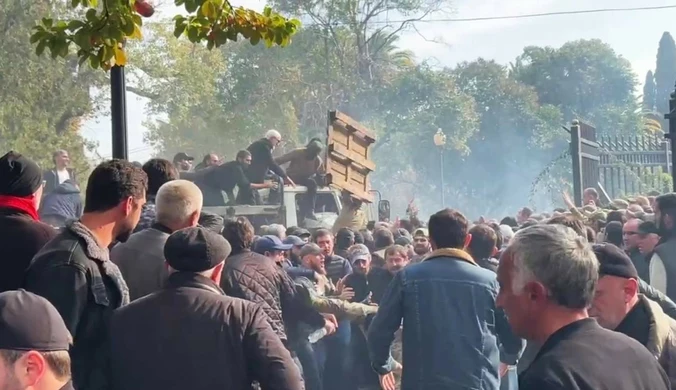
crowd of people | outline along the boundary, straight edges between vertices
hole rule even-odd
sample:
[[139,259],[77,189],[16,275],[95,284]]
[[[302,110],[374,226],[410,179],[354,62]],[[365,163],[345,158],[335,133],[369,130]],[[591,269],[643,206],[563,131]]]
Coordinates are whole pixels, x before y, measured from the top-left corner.
[[195,181],[182,179],[174,162],[155,158],[140,166],[120,159],[101,162],[89,175],[81,215],[67,219],[59,229],[41,220],[40,205],[66,181],[78,186],[74,173],[63,174],[65,151],[55,153],[56,170],[46,172],[21,153],[9,152],[0,158],[0,334],[0,389],[140,389],[429,390],[474,389],[578,389],[657,390],[676,389],[676,193],[614,200],[603,207],[594,189],[585,190],[584,207],[577,207],[564,195],[567,208],[540,215],[527,208],[500,221],[482,218],[472,223],[458,210],[442,209],[422,224],[413,209],[407,219],[367,224],[337,223],[333,231],[272,224],[256,229],[245,217],[227,218],[202,212],[207,194]]

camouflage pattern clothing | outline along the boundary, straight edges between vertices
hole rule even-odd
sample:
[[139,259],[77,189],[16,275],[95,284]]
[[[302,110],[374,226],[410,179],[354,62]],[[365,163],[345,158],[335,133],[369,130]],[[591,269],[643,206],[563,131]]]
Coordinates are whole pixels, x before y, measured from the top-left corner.
[[154,222],[156,217],[155,195],[148,195],[147,199],[145,204],[143,205],[139,222],[135,228],[134,233],[150,228]]

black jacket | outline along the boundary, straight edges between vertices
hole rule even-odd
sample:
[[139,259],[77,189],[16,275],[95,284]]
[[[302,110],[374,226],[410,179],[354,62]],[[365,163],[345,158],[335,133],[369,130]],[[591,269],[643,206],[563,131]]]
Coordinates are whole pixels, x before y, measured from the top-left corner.
[[268,170],[273,172],[284,179],[287,176],[284,170],[279,165],[275,163],[272,153],[272,144],[268,139],[264,138],[252,143],[247,149],[252,154],[252,160],[251,164],[247,170],[247,176],[250,182],[255,183],[263,183]]
[[196,274],[178,272],[170,276],[165,288],[115,311],[111,323],[110,339],[111,347],[110,377],[113,389],[126,390],[174,390],[251,389],[252,380],[258,381],[264,389],[301,390],[301,376],[288,351],[267,322],[267,316],[259,306],[243,300],[226,296],[218,286],[209,279]]
[[[48,170],[43,172],[43,179],[45,182],[45,186],[43,191],[43,195],[46,195],[53,191],[58,187],[59,183],[57,174],[56,169],[51,169],[53,170]],[[74,183],[78,183],[76,174],[75,170],[71,168],[67,168],[70,178]]]
[[78,390],[96,390],[105,388],[105,368],[104,364],[107,330],[113,310],[129,302],[129,292],[117,266],[108,259],[108,249],[99,247],[89,230],[77,221],[68,225],[36,255],[26,274],[25,289],[46,298],[56,307],[73,337],[74,343],[71,352],[73,383]]
[[302,321],[314,327],[324,326],[324,319],[318,312],[308,306],[296,290],[295,284],[286,272],[271,259],[248,250],[231,255],[226,261],[220,285],[227,295],[247,300],[259,304],[268,316],[271,326],[282,340],[287,340],[285,321],[293,323]]
[[387,289],[390,283],[394,279],[394,275],[387,270],[383,268],[371,268],[367,276],[368,282],[369,287],[372,294],[371,298],[371,302],[379,304]]
[[21,288],[26,270],[35,254],[50,240],[56,235],[56,230],[52,227],[39,221],[33,220],[28,214],[13,208],[0,208],[0,247],[2,251],[0,255],[0,293]]
[[594,319],[589,318],[572,323],[555,332],[543,345],[530,367],[519,376],[519,390],[670,390],[668,377],[657,361],[643,345],[620,333],[601,328]]

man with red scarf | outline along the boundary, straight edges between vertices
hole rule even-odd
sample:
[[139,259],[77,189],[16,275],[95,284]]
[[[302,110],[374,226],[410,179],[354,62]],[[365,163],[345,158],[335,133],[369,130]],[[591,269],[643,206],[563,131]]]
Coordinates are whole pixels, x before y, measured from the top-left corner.
[[0,292],[15,290],[21,287],[24,279],[24,274],[34,255],[50,240],[57,234],[54,228],[39,221],[37,210],[42,196],[43,186],[42,171],[36,163],[16,152],[11,151],[0,158]]

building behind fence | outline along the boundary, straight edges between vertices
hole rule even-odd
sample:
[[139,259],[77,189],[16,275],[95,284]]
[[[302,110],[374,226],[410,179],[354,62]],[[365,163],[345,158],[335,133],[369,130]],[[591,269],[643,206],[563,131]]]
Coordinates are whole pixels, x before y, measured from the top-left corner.
[[594,187],[606,194],[611,199],[657,191],[662,193],[670,191],[671,153],[669,144],[664,138],[663,134],[647,135],[615,136],[597,136],[595,128],[580,121],[574,121],[571,127],[571,153],[573,161],[573,180],[576,204],[580,205],[582,200],[582,192],[584,188]]

